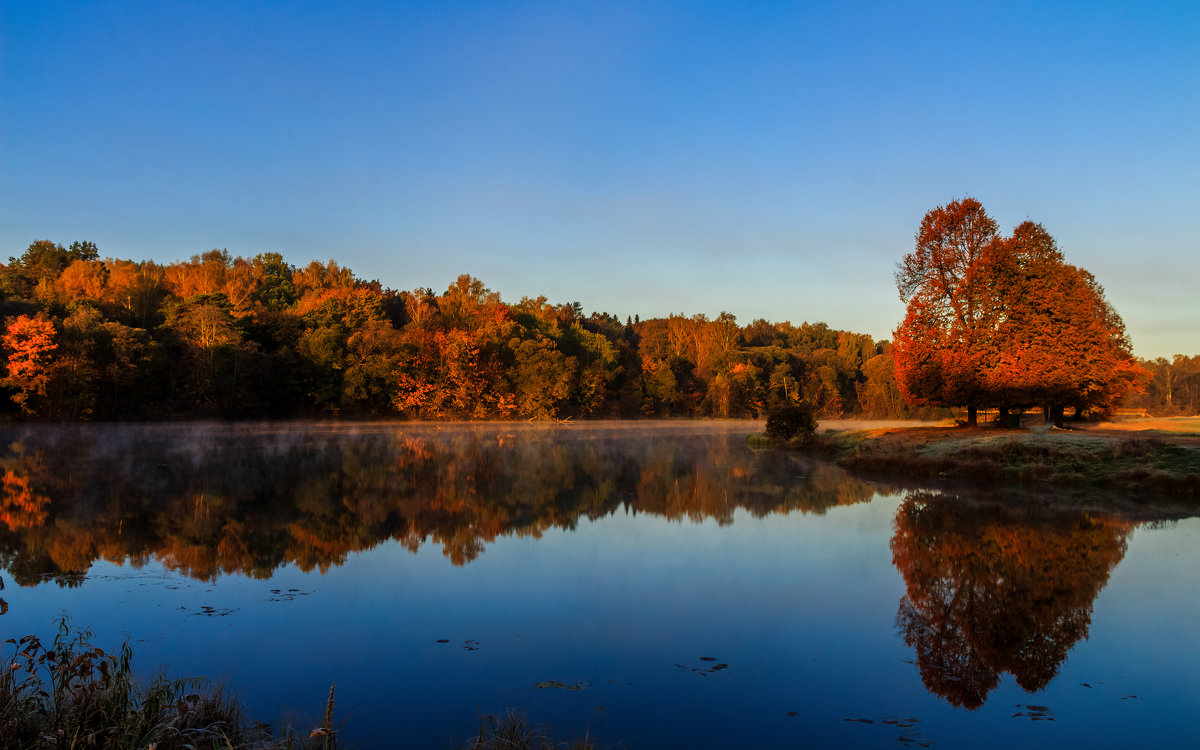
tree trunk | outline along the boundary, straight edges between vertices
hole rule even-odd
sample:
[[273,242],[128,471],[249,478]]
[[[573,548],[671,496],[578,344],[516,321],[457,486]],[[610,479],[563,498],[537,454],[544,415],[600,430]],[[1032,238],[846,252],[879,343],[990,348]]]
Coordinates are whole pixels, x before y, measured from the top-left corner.
[[1002,426],[1008,428],[1019,428],[1021,419],[1021,410],[1014,410],[1009,407],[1004,407],[999,409],[999,421]]
[[977,408],[974,406],[967,406],[967,427],[973,428],[977,426]]
[[1064,415],[1065,407],[1060,405],[1056,405],[1052,407],[1051,412],[1054,426],[1060,428],[1064,428]]

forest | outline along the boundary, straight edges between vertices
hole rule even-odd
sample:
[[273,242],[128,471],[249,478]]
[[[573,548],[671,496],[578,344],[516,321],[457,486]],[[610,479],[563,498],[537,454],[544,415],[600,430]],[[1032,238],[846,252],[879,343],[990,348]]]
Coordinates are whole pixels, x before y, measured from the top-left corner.
[[[883,418],[949,415],[943,404],[910,405],[901,393],[890,343],[823,324],[758,321],[741,326],[732,314],[620,319],[605,312],[584,313],[579,303],[553,303],[543,296],[507,303],[476,278],[462,274],[440,294],[426,287],[401,292],[362,278],[333,260],[297,267],[271,252],[244,259],[216,249],[172,264],[103,258],[95,243],[38,241],[0,267],[0,302],[6,363],[0,414],[12,418],[59,421],[108,420],[307,418],[515,419],[669,417],[758,417],[777,405],[804,401],[821,417],[856,416]],[[1200,406],[1200,358],[1142,362],[1153,376],[1146,390],[1130,398],[1129,405],[1156,413],[1195,413]]]
[[508,303],[477,279],[463,274],[441,294],[426,288],[396,292],[331,261],[295,267],[273,252],[242,259],[217,249],[171,265],[100,258],[95,244],[38,241],[0,270],[7,362],[8,414],[48,420],[172,419],[179,418],[402,417],[426,419],[500,419],[674,416],[756,417],[771,405],[804,399],[823,414],[909,415],[896,389],[887,343],[817,323],[737,323],[733,315],[624,319],[538,298]]

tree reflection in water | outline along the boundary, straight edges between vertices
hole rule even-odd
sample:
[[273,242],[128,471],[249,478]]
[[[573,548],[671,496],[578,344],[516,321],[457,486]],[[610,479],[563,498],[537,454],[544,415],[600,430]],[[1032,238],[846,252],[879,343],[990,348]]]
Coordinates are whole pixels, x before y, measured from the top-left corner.
[[738,508],[758,517],[777,512],[821,513],[832,507],[871,500],[875,485],[857,481],[834,467],[794,455],[752,452],[743,442],[749,428],[549,427],[494,425],[452,427],[338,426],[317,424],[297,426],[105,426],[66,428],[32,427],[9,439],[0,466],[5,478],[0,520],[0,563],[18,584],[31,585],[49,578],[73,586],[97,558],[140,566],[152,558],[201,580],[232,573],[267,579],[282,564],[323,571],[342,563],[348,555],[394,539],[413,552],[432,539],[455,565],[469,563],[501,535],[539,536],[548,529],[571,529],[582,519],[595,519],[621,510],[654,514],[666,518],[731,522]]
[[1073,645],[1087,636],[1094,601],[1125,552],[1132,523],[1095,513],[1009,507],[921,490],[910,494],[897,511],[892,542],[893,561],[905,580],[907,593],[901,600],[895,622],[907,645],[914,648],[922,679],[928,689],[954,705],[972,709],[980,707],[1007,671],[1026,692],[1041,690],[1054,678]]

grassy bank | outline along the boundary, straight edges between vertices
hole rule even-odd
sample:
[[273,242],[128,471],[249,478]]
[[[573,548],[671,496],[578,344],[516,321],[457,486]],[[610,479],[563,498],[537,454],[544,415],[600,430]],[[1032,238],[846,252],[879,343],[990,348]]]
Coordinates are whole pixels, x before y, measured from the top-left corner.
[[1020,430],[910,427],[885,429],[827,431],[821,435],[822,445],[836,457],[839,465],[851,470],[914,476],[991,482],[1001,480],[1054,485],[1100,486],[1131,491],[1148,491],[1200,497],[1200,441],[1187,435],[1109,431]]

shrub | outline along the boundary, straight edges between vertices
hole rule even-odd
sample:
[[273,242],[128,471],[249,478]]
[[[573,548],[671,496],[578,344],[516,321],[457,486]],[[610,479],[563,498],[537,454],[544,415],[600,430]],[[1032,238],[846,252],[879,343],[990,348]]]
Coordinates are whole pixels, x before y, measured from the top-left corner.
[[802,445],[811,442],[816,430],[817,422],[815,415],[811,407],[806,404],[789,404],[771,409],[767,415],[765,429],[766,435],[771,439],[778,442],[785,442],[792,441]]

